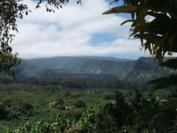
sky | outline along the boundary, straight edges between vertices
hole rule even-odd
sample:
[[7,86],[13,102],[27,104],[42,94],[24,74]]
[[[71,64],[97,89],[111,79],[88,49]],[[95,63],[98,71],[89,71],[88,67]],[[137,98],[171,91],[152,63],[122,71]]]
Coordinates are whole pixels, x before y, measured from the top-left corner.
[[102,15],[102,13],[110,8],[109,3],[104,0],[82,0],[82,4],[78,5],[72,2],[66,5],[61,9],[55,11],[55,13],[50,13],[46,12],[44,5],[39,9],[35,9],[36,3],[33,1],[25,0],[29,7],[33,11],[27,16],[25,16],[23,20],[18,20],[18,27],[19,31],[14,40],[12,44],[13,49],[18,52],[20,58],[26,58],[24,59],[35,58],[49,57],[64,56],[108,56],[122,58],[126,58],[135,59],[141,56],[146,56],[145,52],[140,50],[141,46],[139,40],[135,40],[129,39],[129,31],[130,25],[119,26],[126,19],[126,15]]

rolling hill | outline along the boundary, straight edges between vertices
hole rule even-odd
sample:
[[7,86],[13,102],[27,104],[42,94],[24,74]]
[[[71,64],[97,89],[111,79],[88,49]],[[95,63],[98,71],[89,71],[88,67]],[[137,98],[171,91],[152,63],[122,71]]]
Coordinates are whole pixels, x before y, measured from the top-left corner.
[[108,74],[117,75],[122,73],[122,68],[126,69],[134,62],[131,60],[126,60],[114,58],[106,57],[57,57],[53,58],[44,58],[38,59],[26,60],[27,63],[34,66],[44,69],[48,69],[57,70],[68,72],[81,73],[100,74]]
[[56,57],[52,58],[41,58],[37,59],[23,60],[22,64],[18,66],[17,71],[17,77],[57,77],[70,76],[75,77],[79,76],[80,77],[84,76],[89,77],[102,77],[102,76],[106,77],[113,76],[119,79],[149,79],[159,77],[164,75],[167,74],[167,71],[163,69],[158,67],[157,62],[155,62],[152,58],[148,58],[142,57],[136,60],[131,60],[114,58],[110,57]]

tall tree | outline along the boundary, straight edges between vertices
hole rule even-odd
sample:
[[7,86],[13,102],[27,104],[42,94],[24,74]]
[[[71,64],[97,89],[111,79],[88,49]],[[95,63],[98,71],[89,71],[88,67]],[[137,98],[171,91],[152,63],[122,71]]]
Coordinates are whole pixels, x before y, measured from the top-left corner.
[[[116,6],[105,12],[102,14],[124,13],[128,13],[132,16],[127,20],[122,23],[123,24],[130,22],[131,24],[130,33],[131,31],[130,37],[132,37],[136,39],[140,39],[142,47],[146,50],[148,50],[155,58],[159,60],[160,64],[161,65],[172,69],[175,70],[177,69],[177,57],[176,59],[173,55],[174,58],[166,60],[166,58],[164,61],[164,56],[167,55],[173,56],[172,55],[177,52],[177,0],[124,0],[123,3],[118,0],[113,0],[114,5],[116,5]],[[152,83],[160,82],[161,83],[165,83],[169,85],[177,85],[177,76],[174,71],[171,76],[153,81]]]

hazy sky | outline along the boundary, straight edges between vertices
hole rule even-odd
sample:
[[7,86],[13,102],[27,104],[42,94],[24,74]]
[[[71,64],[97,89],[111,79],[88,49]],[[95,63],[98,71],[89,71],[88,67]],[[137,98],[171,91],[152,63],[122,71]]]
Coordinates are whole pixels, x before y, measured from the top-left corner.
[[113,15],[102,15],[102,11],[103,12],[109,9],[109,4],[104,0],[82,0],[82,5],[77,5],[72,3],[65,5],[63,9],[56,10],[56,13],[47,13],[44,8],[38,9],[34,9],[36,4],[34,2],[27,0],[28,5],[32,11],[28,16],[18,22],[19,33],[16,36],[12,45],[13,49],[18,52],[21,58],[35,58],[42,57],[65,56],[112,56],[122,58],[137,58],[140,56],[145,56],[144,51],[140,51],[140,42],[137,40],[129,40],[129,26],[120,26],[120,23],[126,19],[124,15],[119,16]]

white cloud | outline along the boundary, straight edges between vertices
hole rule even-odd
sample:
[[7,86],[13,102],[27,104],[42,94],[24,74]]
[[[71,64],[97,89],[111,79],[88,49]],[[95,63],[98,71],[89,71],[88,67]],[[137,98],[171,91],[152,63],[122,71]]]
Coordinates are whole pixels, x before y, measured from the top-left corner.
[[[63,9],[56,10],[56,13],[47,13],[44,8],[34,10],[35,4],[36,3],[27,1],[28,5],[29,5],[33,12],[19,22],[19,32],[16,37],[12,45],[15,51],[18,51],[20,57],[25,58],[47,57],[58,56],[71,56],[78,55],[76,56],[87,55],[98,55],[98,56],[114,54],[118,53],[119,54],[140,54],[139,49],[139,42],[135,40],[128,40],[128,30],[129,26],[125,26],[121,27],[120,23],[124,21],[124,18],[113,15],[103,16],[102,12],[108,9],[108,4],[103,0],[83,0],[82,5],[70,4],[65,5]],[[117,40],[107,41],[103,35],[103,43],[96,45],[92,44],[91,40],[94,36],[94,34],[98,34],[101,33],[108,33],[117,35]]]

